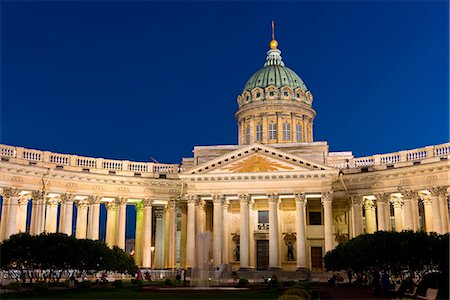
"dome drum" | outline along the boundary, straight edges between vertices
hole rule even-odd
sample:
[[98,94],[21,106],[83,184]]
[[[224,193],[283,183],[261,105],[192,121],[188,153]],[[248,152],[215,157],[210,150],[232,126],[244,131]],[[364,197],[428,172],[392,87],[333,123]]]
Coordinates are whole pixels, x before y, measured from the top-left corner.
[[300,88],[293,89],[289,86],[282,86],[280,89],[275,86],[269,86],[264,88],[257,87],[250,91],[246,91],[237,97],[237,101],[240,108],[250,103],[257,103],[258,101],[273,100],[291,100],[295,103],[303,103],[312,106],[313,97],[310,91],[305,91]]

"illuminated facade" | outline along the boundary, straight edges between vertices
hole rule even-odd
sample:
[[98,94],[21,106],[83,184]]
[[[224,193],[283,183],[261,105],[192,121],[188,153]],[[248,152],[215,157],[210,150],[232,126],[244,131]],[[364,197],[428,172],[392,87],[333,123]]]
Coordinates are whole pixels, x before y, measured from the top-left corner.
[[[81,238],[100,239],[101,221],[106,223],[105,243],[125,248],[126,206],[133,205],[136,211],[135,259],[143,268],[190,268],[196,266],[197,236],[206,231],[211,232],[210,262],[213,266],[230,265],[233,270],[270,269],[288,271],[305,270],[322,271],[322,256],[341,242],[365,232],[371,233],[380,230],[411,230],[444,233],[449,232],[449,211],[448,204],[450,143],[392,153],[355,158],[351,152],[330,152],[327,142],[313,140],[313,121],[316,113],[312,106],[313,96],[299,76],[284,65],[277,42],[272,39],[265,65],[250,78],[237,99],[238,145],[208,146],[194,147],[194,158],[184,158],[182,164],[164,164],[86,157],[0,145],[0,187],[3,195],[0,234],[2,240],[18,232],[37,234],[44,232],[61,232]],[[106,218],[100,218],[100,210],[106,210]]]

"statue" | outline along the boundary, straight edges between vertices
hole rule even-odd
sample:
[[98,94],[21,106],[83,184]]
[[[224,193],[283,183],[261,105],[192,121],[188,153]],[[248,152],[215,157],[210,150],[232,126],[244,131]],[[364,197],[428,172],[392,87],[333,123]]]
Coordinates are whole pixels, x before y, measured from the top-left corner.
[[287,244],[287,253],[288,261],[293,261],[295,260],[294,255],[294,249],[293,244],[290,240]]

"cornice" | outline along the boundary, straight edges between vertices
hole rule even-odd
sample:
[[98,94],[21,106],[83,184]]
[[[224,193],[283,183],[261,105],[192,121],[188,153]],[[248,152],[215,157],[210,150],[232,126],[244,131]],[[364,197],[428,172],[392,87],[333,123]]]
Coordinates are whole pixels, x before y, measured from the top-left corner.
[[80,182],[96,184],[116,184],[136,186],[154,186],[164,188],[177,187],[181,185],[181,181],[178,179],[161,179],[141,177],[134,177],[122,176],[114,174],[98,174],[79,172],[67,170],[50,169],[51,171],[49,175],[49,169],[41,167],[16,164],[7,162],[0,162],[0,173],[8,173],[14,175],[30,176],[37,177],[48,176],[49,179],[62,180],[69,180],[72,182]]

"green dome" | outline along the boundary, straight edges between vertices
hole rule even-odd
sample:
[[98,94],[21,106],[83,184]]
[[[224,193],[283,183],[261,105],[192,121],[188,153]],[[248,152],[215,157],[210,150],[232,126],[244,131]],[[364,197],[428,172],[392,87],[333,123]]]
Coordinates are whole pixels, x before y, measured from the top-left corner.
[[263,89],[269,86],[274,86],[278,88],[285,86],[287,86],[293,89],[300,88],[306,92],[307,88],[303,81],[294,71],[287,67],[282,65],[267,65],[259,70],[250,77],[245,86],[244,91],[252,91],[255,87],[263,88]]
[[247,91],[252,91],[255,87],[263,88],[263,89],[269,86],[274,86],[279,89],[280,88],[286,86],[290,87],[293,90],[300,88],[305,92],[307,91],[307,87],[305,85],[303,81],[294,71],[289,68],[285,66],[284,62],[282,61],[281,52],[279,49],[273,48],[275,49],[270,49],[267,53],[266,61],[263,68],[254,73],[251,77],[247,82],[244,88],[244,92]]

